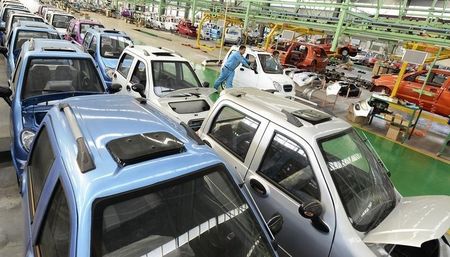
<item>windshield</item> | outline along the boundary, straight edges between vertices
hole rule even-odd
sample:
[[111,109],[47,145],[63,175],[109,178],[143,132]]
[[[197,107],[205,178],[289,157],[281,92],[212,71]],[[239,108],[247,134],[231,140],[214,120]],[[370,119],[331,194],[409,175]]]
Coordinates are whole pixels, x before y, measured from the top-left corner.
[[23,44],[24,43],[32,38],[36,38],[53,39],[60,39],[60,38],[56,32],[57,31],[53,32],[33,31],[28,31],[22,30],[18,32],[15,42],[13,50],[16,51],[17,49],[21,49],[21,48]]
[[227,33],[231,35],[239,35],[239,32],[235,30],[228,30]]
[[66,29],[68,27],[69,23],[74,17],[69,15],[59,14],[54,14],[53,17],[52,25],[57,28],[62,28]]
[[258,54],[258,56],[260,60],[262,68],[265,73],[274,74],[283,74],[283,67],[280,65],[279,60],[274,60],[276,59],[272,56],[268,54]]
[[30,62],[27,68],[27,72],[22,91],[22,99],[26,99],[33,96],[64,92],[104,92],[104,88],[93,63],[91,59],[77,59],[55,58],[33,58]]
[[200,87],[200,83],[197,76],[193,70],[189,63],[185,62],[169,61],[152,61],[152,68],[154,91],[156,95],[161,97],[173,91],[181,89],[191,88],[195,88]]
[[105,198],[95,202],[93,207],[92,252],[91,257],[139,257],[143,256],[192,257],[257,257],[274,256],[251,209],[229,177],[223,166],[214,166],[201,173],[181,178],[149,188],[144,188],[127,193]]
[[333,180],[349,218],[354,227],[360,231],[368,231],[380,223],[392,210],[395,206],[396,202],[395,190],[387,175],[387,171],[374,154],[359,136],[353,129],[341,134],[320,140],[319,144],[324,157]]
[[39,17],[22,16],[14,15],[11,21],[11,23],[6,25],[7,29],[8,28],[12,25],[9,24],[14,24],[15,23],[19,21],[32,21],[43,22],[43,19]]
[[101,36],[101,40],[100,51],[102,57],[107,58],[113,58],[118,59],[120,56],[122,52],[127,46],[131,44],[131,40],[127,37],[121,36]]

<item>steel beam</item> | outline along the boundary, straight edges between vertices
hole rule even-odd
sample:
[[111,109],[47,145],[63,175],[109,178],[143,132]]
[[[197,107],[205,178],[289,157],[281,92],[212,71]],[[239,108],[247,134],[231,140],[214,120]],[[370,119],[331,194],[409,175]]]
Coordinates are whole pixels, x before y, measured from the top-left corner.
[[191,9],[192,13],[191,20],[194,24],[195,20],[195,17],[197,9],[197,0],[192,0],[192,5],[191,5],[192,7]]
[[339,21],[337,25],[336,31],[333,38],[332,45],[331,49],[330,50],[334,52],[336,49],[338,45],[340,37],[344,28],[344,21],[346,18],[347,17],[348,5],[350,2],[350,0],[346,0],[344,5],[343,6],[340,10],[339,17]]

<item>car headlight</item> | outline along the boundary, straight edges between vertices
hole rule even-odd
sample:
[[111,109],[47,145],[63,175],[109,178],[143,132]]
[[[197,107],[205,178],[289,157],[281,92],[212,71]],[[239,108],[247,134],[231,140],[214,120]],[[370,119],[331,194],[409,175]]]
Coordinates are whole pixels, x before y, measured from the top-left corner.
[[21,133],[21,142],[26,151],[28,152],[30,151],[31,145],[35,136],[35,132],[28,130],[23,130]]
[[112,80],[115,70],[110,68],[106,68],[105,70],[108,77],[110,77]]
[[273,85],[276,90],[278,91],[282,91],[282,87],[281,84],[275,81],[273,81]]

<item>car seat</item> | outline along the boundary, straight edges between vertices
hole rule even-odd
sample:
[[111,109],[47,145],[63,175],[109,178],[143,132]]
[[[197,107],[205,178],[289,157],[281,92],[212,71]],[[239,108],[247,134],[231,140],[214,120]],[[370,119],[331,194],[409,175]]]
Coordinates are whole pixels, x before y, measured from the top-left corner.
[[29,70],[27,79],[25,84],[26,88],[24,88],[24,95],[23,93],[24,98],[26,98],[37,95],[41,95],[48,81],[50,80],[51,76],[50,69],[45,65],[35,65]]

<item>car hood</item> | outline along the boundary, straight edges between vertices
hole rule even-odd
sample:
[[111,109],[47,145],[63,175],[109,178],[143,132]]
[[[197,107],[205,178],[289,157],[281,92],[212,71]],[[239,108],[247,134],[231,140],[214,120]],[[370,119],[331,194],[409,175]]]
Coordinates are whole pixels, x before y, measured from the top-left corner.
[[269,78],[273,81],[280,83],[282,85],[287,85],[285,84],[293,85],[293,81],[287,75],[281,74],[268,74],[266,73]]
[[418,197],[407,197],[403,198],[386,218],[374,229],[369,232],[362,240],[366,243],[403,245],[407,246],[420,247],[425,242],[442,237],[450,227],[450,196],[420,196]]

